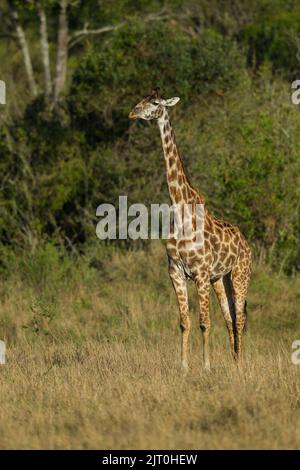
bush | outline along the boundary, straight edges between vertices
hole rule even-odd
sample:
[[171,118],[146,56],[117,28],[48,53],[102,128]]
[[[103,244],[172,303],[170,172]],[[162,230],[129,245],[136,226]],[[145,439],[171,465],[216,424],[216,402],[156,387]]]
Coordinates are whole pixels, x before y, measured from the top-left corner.
[[299,69],[299,48],[300,44],[298,39],[300,35],[300,10],[289,13],[285,13],[273,18],[266,19],[261,22],[248,26],[239,34],[239,38],[248,45],[248,63],[257,68],[265,62],[270,62],[274,71],[282,71],[290,78],[294,77]]
[[241,73],[245,66],[245,62],[240,50],[238,48],[237,44],[230,39],[224,37],[212,30],[205,30],[197,39],[192,42],[192,58],[193,62],[192,79],[190,80],[191,88],[191,95],[198,94],[205,92],[218,90],[225,91],[234,88],[239,82],[241,78]]
[[128,126],[128,112],[134,103],[151,91],[154,85],[158,85],[169,95],[179,95],[185,103],[201,94],[218,89],[225,90],[234,86],[237,82],[244,65],[242,56],[235,43],[210,30],[205,30],[195,38],[182,34],[178,30],[163,24],[153,24],[149,27],[133,23],[117,32],[99,52],[92,48],[74,73],[69,102],[74,122],[80,129],[89,129],[87,133],[88,141],[93,144],[100,140],[112,140],[124,133]]

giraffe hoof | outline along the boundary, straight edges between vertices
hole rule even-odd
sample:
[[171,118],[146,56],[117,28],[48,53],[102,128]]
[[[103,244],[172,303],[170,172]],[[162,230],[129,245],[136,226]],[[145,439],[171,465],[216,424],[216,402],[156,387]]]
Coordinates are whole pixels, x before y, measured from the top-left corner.
[[204,367],[205,372],[211,372],[211,370],[210,363],[206,363],[205,362]]
[[234,362],[237,364],[239,364],[241,360],[241,358],[239,354],[238,353],[234,353],[233,356]]
[[187,362],[183,361],[185,362],[182,362],[181,367],[182,372],[184,376],[187,375],[188,371],[189,371],[189,367]]

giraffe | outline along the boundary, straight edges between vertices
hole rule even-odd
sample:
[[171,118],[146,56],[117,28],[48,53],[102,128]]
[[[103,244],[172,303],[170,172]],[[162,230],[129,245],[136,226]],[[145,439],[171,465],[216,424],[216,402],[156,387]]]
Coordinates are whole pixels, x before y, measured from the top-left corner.
[[188,372],[188,342],[190,330],[190,320],[187,289],[187,280],[192,279],[196,286],[199,304],[199,325],[202,332],[203,342],[203,361],[205,369],[210,370],[209,339],[211,324],[209,312],[209,301],[211,285],[216,294],[227,328],[232,356],[239,365],[242,348],[242,335],[246,319],[246,297],[251,270],[251,251],[245,239],[237,226],[225,221],[215,218],[206,208],[204,198],[191,184],[185,172],[168,114],[168,108],[174,106],[180,98],[163,99],[157,87],[151,94],[140,101],[129,114],[129,119],[157,120],[160,132],[165,162],[167,182],[171,202],[176,205],[189,204],[194,208],[196,204],[203,205],[204,209],[203,222],[203,243],[196,248],[187,241],[177,239],[171,230],[166,246],[169,273],[179,304],[181,336],[181,365],[184,372]]

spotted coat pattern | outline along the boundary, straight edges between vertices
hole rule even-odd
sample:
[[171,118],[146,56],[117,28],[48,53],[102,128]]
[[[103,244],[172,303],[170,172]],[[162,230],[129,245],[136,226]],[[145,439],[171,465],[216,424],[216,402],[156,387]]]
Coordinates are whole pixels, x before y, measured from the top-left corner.
[[209,310],[209,303],[210,287],[212,286],[218,298],[228,331],[232,356],[238,361],[241,355],[242,335],[246,318],[246,296],[251,270],[251,251],[245,239],[237,226],[214,217],[206,208],[204,198],[192,185],[187,178],[175,139],[168,115],[166,101],[161,99],[156,91],[140,102],[129,115],[132,118],[153,119],[157,120],[161,137],[166,169],[167,182],[171,201],[175,205],[186,204],[204,204],[204,235],[203,244],[196,249],[189,241],[176,239],[171,233],[166,246],[168,259],[169,273],[178,299],[180,315],[181,336],[181,360],[183,369],[188,370],[188,341],[190,329],[190,321],[186,280],[193,280],[196,286],[199,302],[199,325],[203,335],[203,349],[204,365],[205,369],[210,369],[209,346],[209,337],[211,325]]

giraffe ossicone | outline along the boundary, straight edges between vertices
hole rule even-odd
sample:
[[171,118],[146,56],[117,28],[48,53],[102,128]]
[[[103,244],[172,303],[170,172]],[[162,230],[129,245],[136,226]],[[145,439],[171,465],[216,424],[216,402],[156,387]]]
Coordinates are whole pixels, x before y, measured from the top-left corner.
[[[166,175],[169,193],[172,204],[182,208],[186,205],[192,205],[192,224],[193,232],[190,240],[174,237],[174,226],[166,243],[169,272],[178,300],[180,313],[181,339],[181,359],[182,367],[185,371],[188,366],[188,341],[190,329],[190,321],[186,281],[191,278],[195,283],[197,290],[199,302],[199,324],[203,337],[203,353],[204,365],[205,369],[210,369],[209,346],[209,337],[211,324],[209,312],[209,295],[211,285],[218,298],[228,331],[232,356],[237,360],[241,358],[242,335],[246,319],[246,297],[251,271],[251,251],[245,239],[237,226],[216,218],[207,210],[203,196],[193,187],[186,174],[178,149],[168,113],[168,108],[175,105],[179,101],[178,97],[166,99],[160,95],[160,91],[156,88],[136,105],[128,117],[132,119],[156,120],[160,131],[166,170]],[[196,209],[199,205],[204,207],[203,222],[203,236],[202,243],[197,245],[189,243],[196,239],[198,229],[196,225]]]

